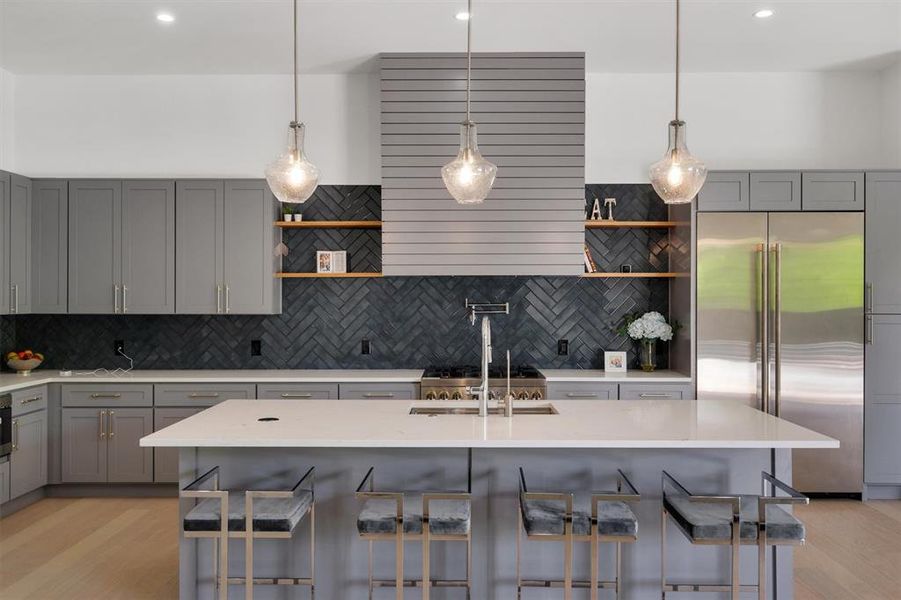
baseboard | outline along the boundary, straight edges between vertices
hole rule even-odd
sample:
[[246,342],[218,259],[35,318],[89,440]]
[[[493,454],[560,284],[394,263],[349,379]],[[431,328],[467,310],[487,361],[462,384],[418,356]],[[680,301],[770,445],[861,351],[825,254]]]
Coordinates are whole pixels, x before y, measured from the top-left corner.
[[0,517],[6,517],[46,497],[47,497],[47,486],[44,486],[9,501],[0,505]]
[[47,496],[52,497],[62,497],[66,498],[79,497],[178,497],[178,485],[173,483],[169,484],[150,483],[144,484],[99,484],[64,484],[47,486]]
[[878,485],[866,484],[864,491],[864,500],[901,500],[901,485]]

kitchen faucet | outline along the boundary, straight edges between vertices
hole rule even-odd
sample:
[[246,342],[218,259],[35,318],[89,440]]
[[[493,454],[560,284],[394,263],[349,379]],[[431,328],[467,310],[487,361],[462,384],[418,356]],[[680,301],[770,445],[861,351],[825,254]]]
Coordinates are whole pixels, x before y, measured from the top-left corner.
[[[509,314],[509,304],[484,304],[470,303],[467,298],[466,304],[471,322],[474,326],[478,313],[483,315],[481,326],[482,347],[481,380],[479,387],[467,387],[467,392],[479,400],[479,417],[488,417],[489,381],[489,366],[493,359],[492,352],[491,326],[487,314]],[[508,365],[508,377],[509,375],[509,363]]]

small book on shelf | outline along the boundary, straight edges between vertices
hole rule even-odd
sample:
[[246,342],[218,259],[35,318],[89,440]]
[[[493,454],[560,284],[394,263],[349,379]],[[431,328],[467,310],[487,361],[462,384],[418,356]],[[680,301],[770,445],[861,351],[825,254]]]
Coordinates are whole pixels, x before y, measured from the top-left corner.
[[597,266],[592,256],[589,246],[586,243],[584,246],[584,260],[585,268],[587,273],[597,273]]

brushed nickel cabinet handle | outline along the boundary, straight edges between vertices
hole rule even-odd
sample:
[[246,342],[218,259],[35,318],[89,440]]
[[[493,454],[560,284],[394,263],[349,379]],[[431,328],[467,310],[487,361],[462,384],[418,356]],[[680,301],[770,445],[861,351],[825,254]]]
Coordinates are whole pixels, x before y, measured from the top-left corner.
[[19,433],[19,424],[18,419],[13,419],[12,424],[12,440],[11,451],[18,451]]
[[11,292],[12,290],[14,300],[13,301],[12,312],[18,314],[18,285],[14,283],[11,287]]
[[110,410],[108,413],[108,418],[107,422],[108,428],[108,436],[110,439],[114,437],[115,433],[114,428],[114,410]]
[[222,311],[221,304],[221,294],[222,288],[221,284],[216,284],[216,313],[220,315]]
[[310,393],[284,393],[280,395],[283,398],[311,398],[314,396]]
[[866,339],[865,341],[866,345],[873,345],[874,341],[874,320],[872,316],[866,316]]
[[571,392],[566,394],[568,398],[597,398],[599,394],[595,393],[573,393]]
[[128,289],[127,287],[123,285],[122,288],[122,309],[123,313],[124,313],[128,312],[127,301],[127,293]]
[[869,313],[874,311],[874,284],[870,282],[866,284],[865,295],[865,311]]
[[189,398],[216,398],[220,396],[220,394],[215,392],[209,393],[200,393],[197,392],[189,394]]
[[393,398],[396,396],[392,393],[364,393],[363,396],[365,398],[371,398],[375,399],[382,398]]
[[93,399],[114,399],[121,398],[121,393],[105,393],[107,394],[99,393],[92,393],[90,397]]
[[40,400],[44,397],[40,396],[36,396],[34,397],[28,398],[20,400],[20,404],[23,405],[29,404]]
[[106,436],[105,433],[105,429],[104,418],[106,411],[102,410],[98,412],[99,418],[99,438],[103,440]]
[[114,313],[118,314],[120,311],[119,297],[120,291],[120,285],[116,284],[114,287]]
[[664,393],[641,393],[638,397],[643,399],[647,398],[672,398],[673,396],[672,394]]
[[230,286],[226,285],[225,288],[225,310],[226,314],[229,314],[231,309],[230,306]]

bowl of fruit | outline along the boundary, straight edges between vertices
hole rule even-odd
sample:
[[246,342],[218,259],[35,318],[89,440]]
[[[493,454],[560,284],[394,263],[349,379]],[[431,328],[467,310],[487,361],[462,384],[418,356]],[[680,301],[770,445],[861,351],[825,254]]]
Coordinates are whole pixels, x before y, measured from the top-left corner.
[[15,370],[21,375],[29,375],[31,371],[39,366],[44,361],[44,356],[39,353],[35,353],[30,350],[25,350],[18,352],[9,352],[6,356],[7,365],[11,368]]

